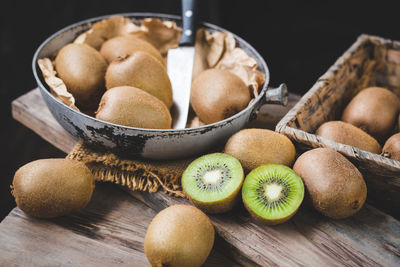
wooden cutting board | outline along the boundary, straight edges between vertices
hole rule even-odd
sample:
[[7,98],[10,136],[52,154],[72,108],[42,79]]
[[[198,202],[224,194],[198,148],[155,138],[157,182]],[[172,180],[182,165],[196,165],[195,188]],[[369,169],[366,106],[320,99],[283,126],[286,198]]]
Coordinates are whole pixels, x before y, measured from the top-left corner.
[[[304,265],[311,266],[400,266],[400,223],[390,216],[367,204],[363,208],[357,215],[344,220],[332,220],[323,216],[304,204],[291,220],[281,225],[271,227],[256,224],[241,205],[230,213],[210,216],[218,235],[216,244],[207,264],[212,265],[227,266],[236,264],[269,266],[273,265],[286,266]],[[94,265],[146,265],[142,244],[146,227],[156,211],[177,203],[189,203],[184,199],[172,198],[161,192],[151,194],[138,192],[128,192],[136,198],[129,197],[115,185],[98,185],[93,199],[89,206],[78,213],[54,220],[38,220],[28,217],[16,207],[0,225],[0,258],[6,259],[7,264],[16,264],[79,265],[85,266]],[[75,143],[71,136],[61,128],[51,115],[41,97],[39,91],[36,89],[19,98],[12,103],[13,117],[65,152],[69,152]],[[266,126],[279,118],[286,110],[276,106],[265,106],[252,126]],[[291,95],[291,105],[295,103],[298,97]]]

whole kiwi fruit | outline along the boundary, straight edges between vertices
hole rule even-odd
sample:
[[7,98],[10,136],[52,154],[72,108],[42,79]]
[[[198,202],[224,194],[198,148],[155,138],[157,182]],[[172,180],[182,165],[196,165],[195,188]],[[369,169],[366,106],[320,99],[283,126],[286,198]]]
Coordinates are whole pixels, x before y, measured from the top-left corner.
[[154,57],[161,63],[163,63],[163,59],[159,51],[152,45],[144,40],[143,40],[132,35],[122,35],[110,39],[104,42],[100,50],[100,54],[110,63],[111,62],[119,57],[124,57],[128,56],[137,51],[146,52]]
[[59,77],[63,80],[68,90],[74,97],[78,106],[85,108],[92,108],[97,106],[99,100],[105,89],[105,75],[107,67],[107,63],[105,60],[97,50],[85,44],[77,44],[73,43],[65,46],[59,51],[55,59],[55,67]]
[[180,266],[190,267],[201,266],[206,260],[214,244],[214,228],[209,218],[200,210],[193,206],[187,205],[173,205],[163,210],[156,215],[151,222],[147,230],[144,243],[144,250],[148,260],[152,266],[167,266],[171,267]]
[[193,204],[202,210],[209,213],[222,213],[231,210],[238,201],[239,192],[241,188],[244,178],[244,171],[239,161],[235,158],[227,154],[221,153],[214,153],[202,156],[191,162],[182,175],[182,188]]
[[42,159],[31,162],[23,166],[16,171],[13,181],[12,188],[12,192],[18,207],[26,213],[32,216],[42,218],[51,218],[64,215],[78,210],[86,206],[90,200],[95,186],[93,175],[84,163],[72,160],[59,158],[61,159]]
[[200,119],[202,121],[208,124],[223,120],[239,112],[248,106],[251,98],[249,90],[243,81],[239,77],[227,70],[217,69],[209,69],[200,73],[195,79],[192,84],[191,91],[191,97],[190,99],[192,108]]
[[395,126],[400,110],[400,101],[394,93],[387,89],[380,87],[369,87],[359,92],[350,102],[343,111],[342,117],[342,121],[348,122],[370,134],[382,144],[388,136],[390,136]]
[[240,162],[245,170],[249,171],[256,168],[261,165],[268,164],[280,164],[288,166],[291,166],[295,158],[296,152],[294,145],[285,135],[266,129],[244,129],[236,133],[228,139],[224,149],[224,152],[237,158]]
[[382,153],[381,152],[381,147],[377,140],[368,134],[367,133],[351,124],[345,122],[339,121],[330,121],[322,124],[316,131],[316,135],[318,135],[336,142],[348,145],[367,151],[378,154]]
[[154,96],[162,101],[166,105],[168,109],[172,107],[172,87],[165,66],[148,53],[138,51],[125,58],[120,58],[115,60],[108,66],[105,77],[106,81],[106,88],[108,89],[120,86],[131,86],[139,88]]
[[394,160],[400,161],[400,133],[397,133],[389,138],[385,143],[382,151],[384,156],[390,158]]
[[172,119],[168,109],[163,102],[150,94],[138,88],[127,86],[119,86],[107,90],[101,99],[99,107],[96,113],[96,118],[109,122],[121,125],[140,128],[161,129],[167,129],[171,128]]
[[354,214],[360,210],[366,200],[367,192],[367,188],[364,180],[361,174],[355,166],[343,156],[334,150],[329,148],[317,148],[303,153],[295,162],[293,169],[303,179],[309,199],[316,210],[329,217],[336,219],[346,218]]

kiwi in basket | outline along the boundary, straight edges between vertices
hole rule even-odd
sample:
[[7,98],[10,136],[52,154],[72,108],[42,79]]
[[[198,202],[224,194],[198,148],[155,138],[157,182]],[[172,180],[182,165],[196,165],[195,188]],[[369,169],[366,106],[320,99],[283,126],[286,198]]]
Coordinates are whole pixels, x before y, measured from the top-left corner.
[[149,263],[153,266],[165,266],[174,267],[183,266],[194,267],[201,266],[206,260],[213,246],[215,232],[212,224],[209,218],[200,210],[193,206],[187,205],[173,205],[161,211],[154,217],[147,230],[144,243],[144,250]]
[[106,61],[97,50],[85,44],[77,44],[73,43],[65,46],[60,50],[55,59],[55,67],[59,77],[63,80],[68,90],[74,97],[78,106],[81,108],[95,108],[97,105],[105,89],[105,81],[104,79],[107,67],[107,63]]
[[226,212],[232,209],[237,202],[238,198],[238,193],[242,185],[244,178],[244,171],[239,161],[235,158],[227,154],[221,153],[214,153],[212,154],[205,155],[193,161],[184,172],[182,176],[182,186],[185,193],[195,205],[204,211],[210,213],[219,213]]
[[383,152],[382,150],[384,156],[390,158],[394,160],[400,161],[400,133],[397,133],[389,138],[386,142],[383,148]]
[[256,220],[268,225],[274,225],[282,223],[288,220],[296,213],[302,202],[304,197],[304,186],[301,179],[293,170],[286,166],[277,164],[266,164],[255,169],[248,174],[243,184],[242,193],[243,202],[246,208]]
[[168,109],[163,102],[150,94],[140,89],[129,86],[119,86],[107,90],[101,99],[99,107],[96,113],[96,118],[109,122],[121,125],[140,128],[161,129],[167,129],[171,128],[172,119]]
[[17,170],[14,177],[12,187],[12,193],[19,208],[31,216],[42,218],[51,218],[67,214],[85,207],[90,200],[94,189],[94,178],[91,172],[84,163],[72,160],[64,159],[42,159],[28,163]]
[[294,161],[296,153],[295,147],[289,138],[279,133],[270,130],[262,129],[244,129],[230,137],[225,146],[224,152],[233,156],[239,160],[246,171],[249,171],[261,165],[268,164],[280,164],[290,166]]
[[202,121],[208,124],[223,120],[237,113],[247,107],[251,98],[249,90],[243,81],[239,77],[227,70],[215,69],[210,69],[202,72],[196,77],[192,84],[191,91],[191,104],[195,112],[200,119]]
[[368,134],[367,133],[351,124],[345,122],[339,121],[331,121],[323,123],[317,130],[315,134],[334,141],[340,143],[348,145],[367,151],[378,154],[380,154],[382,149],[378,141]]
[[367,188],[364,180],[361,174],[355,166],[343,156],[334,150],[329,148],[318,148],[303,153],[296,161],[293,168],[296,173],[298,173],[303,180],[310,200],[315,209],[327,216],[336,219],[346,218],[354,214],[360,210],[366,200],[367,192]]
[[152,56],[144,52],[138,51],[125,58],[120,58],[111,62],[107,69],[105,78],[106,82],[106,88],[108,89],[120,86],[131,86],[139,88],[154,96],[162,101],[166,105],[168,109],[172,107],[172,87],[165,66]]
[[350,102],[344,110],[342,116],[342,120],[352,124],[368,133],[382,143],[390,136],[394,129],[400,110],[400,101],[397,95],[387,89],[380,87],[369,87],[359,92]]
[[118,36],[110,39],[104,42],[100,50],[101,55],[106,59],[109,63],[116,59],[120,57],[124,57],[128,56],[137,51],[146,52],[154,57],[161,63],[163,63],[163,59],[160,53],[154,46],[147,42],[143,40],[132,35],[121,35],[123,36]]

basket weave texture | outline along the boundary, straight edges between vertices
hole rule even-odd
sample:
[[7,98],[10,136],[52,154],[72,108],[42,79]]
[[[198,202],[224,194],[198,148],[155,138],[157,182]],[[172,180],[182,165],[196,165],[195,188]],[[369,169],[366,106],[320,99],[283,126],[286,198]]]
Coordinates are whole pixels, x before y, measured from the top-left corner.
[[326,121],[339,120],[345,107],[354,96],[363,89],[372,86],[380,86],[389,89],[400,97],[400,42],[363,34],[357,40],[329,69],[325,74],[321,76],[313,86],[276,126],[276,130],[288,136],[295,144],[300,152],[319,147],[330,147],[343,154],[359,168],[367,182],[369,199],[386,209],[400,214],[400,162],[347,145],[341,144],[321,137],[314,134],[317,128]]

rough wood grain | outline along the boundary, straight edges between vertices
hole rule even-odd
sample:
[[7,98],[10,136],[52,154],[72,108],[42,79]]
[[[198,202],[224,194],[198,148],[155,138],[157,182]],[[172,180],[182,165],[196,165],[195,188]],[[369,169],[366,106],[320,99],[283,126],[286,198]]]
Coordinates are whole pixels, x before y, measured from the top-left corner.
[[[98,184],[91,202],[85,209],[70,215],[50,220],[40,220],[28,216],[16,207],[0,224],[0,266],[149,266],[143,250],[143,245],[146,229],[157,212],[110,184]],[[219,244],[224,241],[217,240],[212,252],[205,265],[210,266],[220,266],[224,265],[235,266],[239,265],[229,256],[229,252],[222,251],[225,247]]]
[[343,110],[352,98],[363,89],[370,86],[381,86],[391,90],[400,97],[400,42],[393,41],[368,35],[361,35],[358,39],[329,69],[285,116],[277,125],[276,130],[288,136],[295,144],[298,149],[305,150],[320,147],[330,147],[341,153],[354,163],[363,174],[368,186],[369,201],[375,203],[379,208],[400,219],[400,162],[347,145],[341,144],[316,135],[315,131],[323,122],[340,119]]
[[[230,257],[243,264],[275,265],[288,266],[298,265],[315,266],[400,266],[400,222],[372,207],[367,204],[357,215],[345,220],[334,221],[320,215],[304,205],[292,220],[282,225],[271,227],[259,225],[255,223],[240,204],[234,212],[222,215],[210,216],[218,234],[222,239],[228,242],[231,253]],[[138,192],[131,192],[132,195],[153,209],[158,210],[175,203],[187,203],[187,200],[172,198],[162,193],[147,194]],[[40,117],[39,120],[46,120],[45,125],[48,125],[57,132],[64,131],[54,120],[49,113],[44,103],[25,103],[29,105],[43,105],[39,114],[28,114],[22,118],[31,116]],[[29,94],[37,94],[37,90],[32,92],[16,100],[23,102],[30,99]],[[50,136],[53,131],[45,132],[47,140],[54,142],[55,138]],[[69,151],[70,147],[65,146],[63,151]],[[222,242],[222,247],[227,247],[226,243]]]

